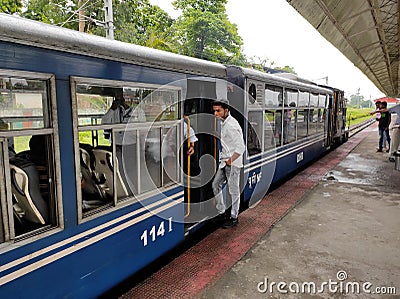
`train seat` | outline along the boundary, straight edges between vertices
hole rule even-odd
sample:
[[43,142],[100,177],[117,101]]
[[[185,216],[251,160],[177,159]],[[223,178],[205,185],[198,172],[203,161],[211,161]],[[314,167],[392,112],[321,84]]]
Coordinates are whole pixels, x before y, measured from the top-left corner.
[[93,153],[93,147],[89,144],[83,143],[79,143],[79,144],[81,163],[83,162],[91,171],[94,171],[95,167],[95,157]]
[[39,182],[39,175],[33,163],[20,157],[15,157],[10,160],[11,180],[13,194],[16,201],[15,206],[15,212],[18,216],[23,218],[23,219],[34,223],[45,224],[49,222],[49,213],[47,204],[40,193]]
[[[105,178],[105,182],[104,184],[108,187],[104,190],[108,195],[112,197],[114,193],[114,185],[113,181],[114,173],[112,152],[106,149],[98,147],[93,149],[93,153],[96,158],[96,172]],[[117,198],[126,197],[130,194],[129,193],[127,187],[124,182],[120,173],[118,165],[118,160],[116,160],[116,180]]]
[[93,153],[90,145],[86,144],[80,144],[80,158],[81,172],[82,178],[84,182],[82,189],[82,202],[84,209],[89,209],[103,205],[105,200],[107,202],[107,195],[101,185],[105,181],[96,176],[95,167],[95,157]]

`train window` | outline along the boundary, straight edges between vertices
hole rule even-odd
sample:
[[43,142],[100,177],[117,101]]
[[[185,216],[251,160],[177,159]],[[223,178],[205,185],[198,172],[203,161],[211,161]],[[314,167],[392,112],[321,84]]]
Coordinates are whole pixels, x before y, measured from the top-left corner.
[[311,116],[312,119],[312,114],[311,114],[309,109],[299,109],[296,111],[297,129],[297,138],[300,139],[308,136],[308,123]]
[[256,89],[256,85],[253,83],[252,82],[249,86],[248,97],[250,104],[254,104],[256,101],[257,92]]
[[319,95],[318,107],[321,108],[326,108],[327,106],[328,101],[327,100],[327,96],[325,95]]
[[319,109],[310,109],[310,116],[309,127],[308,131],[309,135],[312,135],[317,133],[318,129],[318,124],[320,115],[319,114]]
[[264,96],[264,86],[262,83],[258,82],[252,83],[254,82],[249,82],[248,85],[248,106],[258,107],[263,105],[264,101],[263,94]]
[[181,139],[178,133],[181,129],[179,100],[181,91],[177,88],[159,88],[142,84],[102,81],[92,79],[74,78],[72,89],[76,104],[74,114],[78,132],[77,137],[76,159],[77,167],[77,184],[82,186],[78,191],[78,199],[79,213],[82,218],[93,215],[107,208],[117,206],[119,202],[130,200],[137,200],[150,192],[179,183],[179,143]]
[[318,113],[316,121],[317,128],[317,132],[322,132],[324,131],[325,121],[325,109],[318,109]]
[[266,85],[265,88],[265,107],[268,108],[275,108],[279,106],[282,106],[282,88],[280,87]]
[[310,97],[309,106],[312,107],[318,107],[318,105],[319,95],[311,94],[310,93]]
[[291,143],[297,139],[297,131],[296,112],[298,101],[299,92],[296,90],[292,90],[286,89],[285,92],[286,97],[285,98],[284,117],[283,122],[283,126],[284,144]]
[[308,92],[304,92],[300,91],[299,94],[298,103],[298,107],[308,107],[309,105],[309,100],[310,94]]
[[318,112],[319,116],[318,114],[317,131],[319,132],[323,132],[324,130],[325,124],[325,120],[326,116],[325,113],[328,103],[328,97],[329,96],[320,94],[319,96],[318,107],[319,107]]
[[292,107],[297,107],[298,99],[298,91],[288,90],[286,90],[286,94],[285,105]]
[[294,107],[289,106],[284,108],[283,129],[283,143],[285,144],[290,143],[296,140],[297,132],[297,125],[295,117],[296,113],[295,114],[296,108]]
[[177,147],[179,140],[178,134],[179,132],[179,127],[175,125],[176,126],[164,126],[162,134],[163,137],[161,149],[162,167],[163,172],[162,175],[162,180],[164,184],[168,184],[173,183],[178,181],[179,177],[179,169],[177,163],[177,159],[176,155],[177,151]]
[[261,152],[263,137],[262,139],[263,129],[263,112],[261,111],[250,111],[249,110],[248,115],[247,140],[247,151],[249,156],[252,156]]
[[264,125],[264,151],[275,148],[276,144],[276,139],[275,135],[276,129],[276,122],[275,120],[276,114],[275,110],[266,110],[264,114],[264,120],[265,118]]
[[51,114],[53,105],[50,95],[54,95],[54,79],[49,75],[39,75],[21,72],[19,76],[0,76],[0,103],[1,107],[0,116],[1,170],[0,178],[5,182],[1,190],[1,207],[2,221],[7,220],[8,224],[2,223],[2,241],[15,240],[29,237],[47,231],[49,227],[57,227],[62,220],[58,218],[57,211],[61,205],[60,192],[61,185],[56,186],[55,182],[59,182],[59,163],[57,126],[52,123],[56,116]]

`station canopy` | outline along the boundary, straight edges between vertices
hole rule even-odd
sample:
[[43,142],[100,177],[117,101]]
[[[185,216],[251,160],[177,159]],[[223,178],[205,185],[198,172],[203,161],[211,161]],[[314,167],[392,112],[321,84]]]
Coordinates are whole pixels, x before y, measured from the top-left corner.
[[339,50],[374,83],[381,92],[390,97],[400,98],[399,81],[399,15],[400,5],[398,0],[287,0],[313,27]]

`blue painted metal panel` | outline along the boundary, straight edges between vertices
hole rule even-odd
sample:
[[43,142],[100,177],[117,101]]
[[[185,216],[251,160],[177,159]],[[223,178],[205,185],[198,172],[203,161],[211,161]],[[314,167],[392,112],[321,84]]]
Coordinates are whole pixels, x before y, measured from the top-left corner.
[[[283,152],[283,150],[289,151],[289,153],[277,159],[276,161],[269,157],[272,161],[268,163],[262,162],[263,160],[259,157],[250,161],[255,163],[254,169],[251,169],[245,177],[245,181],[246,185],[244,191],[244,201],[249,203],[251,205],[264,197],[270,185],[279,182],[295,171],[313,161],[325,153],[327,150],[323,145],[323,141],[319,141],[309,145],[309,146],[290,152],[290,150],[293,146],[298,145],[298,143],[278,149],[276,156]],[[262,165],[263,166],[255,167],[257,165]],[[267,157],[264,157],[264,162]],[[258,164],[255,161],[259,161]]]
[[[39,258],[20,265],[11,270],[29,271],[28,274],[1,286],[2,293],[8,297],[15,296],[19,298],[56,298],[70,296],[77,298],[88,298],[95,297],[136,272],[146,265],[183,241],[184,230],[183,219],[183,202],[156,214],[151,211],[145,211],[140,214],[113,225],[108,228],[65,245],[40,257],[40,263],[50,263],[31,272],[29,268],[23,268],[34,262],[39,260]],[[144,244],[144,234],[148,240]],[[29,294],[25,293],[28,288],[30,290]],[[144,219],[138,220],[138,216]],[[62,251],[66,254],[64,257]]]
[[69,76],[78,76],[103,79],[108,79],[138,82],[144,82],[164,85],[175,81],[185,79],[186,75],[165,70],[148,68],[143,66],[133,66],[134,60],[131,64],[112,61],[108,61],[97,58],[59,52],[48,49],[42,49],[20,45],[14,45],[7,42],[0,42],[0,47],[2,50],[0,54],[0,64],[2,68],[6,68],[36,72],[50,73],[55,74],[57,79],[69,80]]
[[[84,235],[87,230],[96,228],[128,213],[133,213],[147,205],[160,201],[164,196],[155,196],[114,211],[87,222],[77,225],[77,209],[76,196],[70,82],[70,76],[75,76],[149,83],[162,85],[186,78],[185,74],[122,63],[50,50],[11,44],[7,42],[0,42],[0,68],[55,74],[56,81],[57,104],[59,127],[63,206],[65,228],[49,236],[24,245],[17,246],[12,250],[1,253],[1,264],[4,265],[19,258],[33,254],[54,244],[58,244],[57,248],[39,255],[6,270],[0,273],[0,281],[9,274],[19,271],[18,278],[0,286],[2,297],[54,298],[68,296],[79,298],[95,297],[124,279],[183,241],[184,235],[184,207],[182,202],[165,210],[146,216],[146,210],[124,221],[143,218],[141,222],[135,223],[116,233],[69,254],[57,256],[62,251],[68,252],[80,246],[97,235],[105,234],[107,230],[123,225],[123,221],[100,230],[92,234]],[[162,236],[158,236],[154,242],[150,239],[147,246],[143,246],[141,237],[146,228],[149,234],[153,226],[157,227],[157,232],[161,222],[173,216],[173,230]],[[178,187],[165,193],[164,197],[183,192],[183,187]],[[67,239],[78,235],[83,234],[79,239],[62,243]],[[51,262],[42,267],[43,260]],[[31,266],[37,271],[24,267]],[[38,265],[31,265],[37,261]]]

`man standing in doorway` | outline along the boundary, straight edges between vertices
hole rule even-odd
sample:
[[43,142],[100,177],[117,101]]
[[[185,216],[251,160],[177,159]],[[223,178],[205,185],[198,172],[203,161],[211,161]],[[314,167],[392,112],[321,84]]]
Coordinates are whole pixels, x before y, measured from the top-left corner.
[[222,121],[221,126],[221,136],[220,140],[222,149],[221,149],[219,157],[220,163],[212,185],[214,194],[216,201],[216,207],[220,217],[224,217],[226,208],[226,203],[222,194],[222,187],[226,182],[232,201],[232,205],[230,218],[223,223],[223,228],[230,228],[236,226],[238,223],[238,217],[240,202],[240,172],[243,165],[243,154],[245,151],[245,147],[242,130],[237,120],[230,115],[229,108],[229,102],[224,98],[213,103],[213,112],[216,117]]

